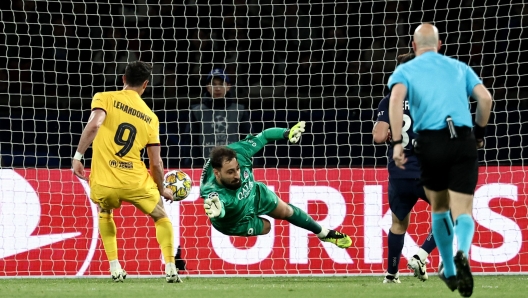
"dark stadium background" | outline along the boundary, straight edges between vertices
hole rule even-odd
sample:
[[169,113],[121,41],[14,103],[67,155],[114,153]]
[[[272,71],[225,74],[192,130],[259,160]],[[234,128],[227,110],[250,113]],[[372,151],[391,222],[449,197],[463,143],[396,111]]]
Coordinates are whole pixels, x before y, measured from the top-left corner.
[[[200,78],[215,66],[225,68],[235,82],[238,100],[247,105],[251,115],[252,132],[256,133],[268,127],[293,125],[298,120],[307,120],[309,133],[304,135],[300,146],[286,146],[285,142],[270,144],[255,162],[261,167],[368,167],[386,165],[386,146],[373,146],[371,132],[377,104],[387,91],[385,85],[391,72],[385,69],[388,60],[371,63],[375,50],[404,53],[410,50],[410,34],[421,21],[433,22],[439,28],[444,45],[442,52],[470,64],[493,92],[495,103],[485,151],[480,150],[481,160],[489,164],[524,164],[527,158],[528,132],[528,25],[526,4],[511,5],[511,1],[486,1],[484,6],[472,1],[298,1],[288,5],[284,12],[299,28],[279,24],[278,5],[270,6],[271,1],[261,1],[258,8],[246,9],[245,1],[197,0],[195,5],[182,1],[172,1],[173,5],[160,5],[171,1],[149,1],[149,18],[120,17],[124,9],[135,11],[134,0],[125,0],[118,4],[109,4],[116,1],[28,1],[1,1],[0,46],[0,152],[5,167],[31,167],[68,168],[83,127],[90,113],[90,101],[95,92],[120,88],[120,84],[103,79],[101,66],[91,61],[102,50],[109,53],[110,40],[118,39],[118,55],[135,50],[140,59],[162,65],[162,82],[148,90],[144,98],[160,118],[163,148],[162,154],[171,169],[180,166],[180,150],[188,136],[182,133],[187,122],[190,104],[198,102],[202,90]],[[287,88],[277,87],[273,96],[263,91],[261,97],[249,92],[249,86],[260,84],[270,90],[283,81]],[[202,42],[203,52],[197,50],[199,38]],[[215,34],[214,44],[208,36],[211,32]],[[334,43],[329,41],[334,35],[339,39]],[[295,37],[308,37],[297,43]]]

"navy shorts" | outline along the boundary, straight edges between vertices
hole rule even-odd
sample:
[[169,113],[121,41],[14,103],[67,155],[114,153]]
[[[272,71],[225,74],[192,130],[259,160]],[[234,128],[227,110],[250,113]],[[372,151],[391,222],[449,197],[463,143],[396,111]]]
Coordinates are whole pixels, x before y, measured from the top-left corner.
[[389,178],[389,185],[388,189],[389,205],[392,212],[400,221],[403,221],[413,208],[420,198],[428,203],[423,186],[419,178],[414,179],[412,178],[405,178],[395,179]]

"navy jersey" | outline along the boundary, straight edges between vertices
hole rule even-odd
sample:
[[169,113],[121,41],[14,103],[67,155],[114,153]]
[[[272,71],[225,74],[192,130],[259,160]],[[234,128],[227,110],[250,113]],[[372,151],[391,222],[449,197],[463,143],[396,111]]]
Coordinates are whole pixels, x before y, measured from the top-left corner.
[[[415,139],[416,135],[413,130],[413,122],[410,114],[408,100],[404,100],[404,108],[402,134],[402,138],[404,150],[405,155],[408,159],[404,170],[397,167],[393,159],[393,149],[391,144],[388,150],[388,156],[389,160],[388,167],[389,174],[391,178],[420,178],[421,173],[419,163],[417,158],[413,152],[413,140]],[[379,105],[377,120],[379,122],[387,122],[390,126],[389,111],[389,104],[390,94],[383,98]]]

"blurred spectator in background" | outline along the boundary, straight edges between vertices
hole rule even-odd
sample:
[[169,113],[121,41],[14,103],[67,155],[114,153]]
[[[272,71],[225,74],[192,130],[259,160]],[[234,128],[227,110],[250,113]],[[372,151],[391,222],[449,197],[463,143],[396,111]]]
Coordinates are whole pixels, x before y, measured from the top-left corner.
[[215,146],[226,145],[238,141],[244,136],[250,132],[249,117],[249,113],[243,105],[238,103],[230,97],[230,92],[231,86],[229,78],[225,73],[223,69],[216,68],[211,71],[206,79],[206,89],[201,103],[191,106],[190,115],[190,123],[187,130],[189,134],[190,155],[191,159],[184,160],[183,164],[187,166],[191,166],[195,168],[203,165],[205,159],[209,158],[210,152]]

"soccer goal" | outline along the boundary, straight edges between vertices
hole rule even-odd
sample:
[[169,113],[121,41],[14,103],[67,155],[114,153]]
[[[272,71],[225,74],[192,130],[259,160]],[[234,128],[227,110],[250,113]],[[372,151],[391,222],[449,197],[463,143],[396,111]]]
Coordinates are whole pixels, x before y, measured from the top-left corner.
[[[432,22],[439,28],[443,54],[468,63],[493,93],[494,105],[484,149],[479,150],[480,172],[474,206],[476,230],[470,257],[473,272],[485,274],[515,274],[528,272],[528,180],[527,169],[528,123],[527,6],[509,1],[329,1],[229,0],[134,0],[106,1],[2,0],[0,34],[0,79],[0,276],[107,276],[108,266],[98,231],[97,208],[89,201],[89,185],[72,175],[71,158],[90,113],[90,101],[96,92],[122,89],[122,75],[128,61],[141,60],[153,63],[153,73],[143,98],[159,117],[163,159],[167,169],[180,169],[189,174],[194,183],[190,196],[181,202],[165,205],[172,222],[180,258],[186,263],[182,276],[279,275],[342,275],[383,274],[386,268],[387,234],[392,221],[387,196],[387,145],[374,145],[371,134],[378,104],[387,93],[386,82],[396,66],[396,55],[411,52],[412,31],[422,22]],[[204,212],[198,184],[202,166],[211,146],[225,144],[270,127],[288,127],[301,120],[307,121],[307,132],[298,145],[270,144],[254,159],[256,180],[264,182],[283,199],[310,213],[320,224],[351,234],[354,244],[347,251],[320,242],[316,237],[283,221],[270,219],[273,227],[268,235],[249,238],[228,237],[214,230]],[[126,203],[114,213],[118,234],[119,259],[129,274],[143,276],[161,275],[163,263],[151,219]],[[405,260],[413,255],[430,230],[429,206],[421,200],[412,213],[399,272],[409,273]],[[223,70],[220,88],[206,77],[214,68]],[[436,251],[428,258],[430,271],[435,272],[440,260]],[[86,153],[85,167],[91,167],[91,150]]]

